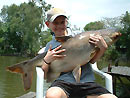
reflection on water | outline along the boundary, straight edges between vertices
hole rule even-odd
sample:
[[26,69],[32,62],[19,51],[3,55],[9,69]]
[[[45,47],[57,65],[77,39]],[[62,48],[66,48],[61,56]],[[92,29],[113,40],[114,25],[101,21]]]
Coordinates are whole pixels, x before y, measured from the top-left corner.
[[[22,79],[21,81],[21,76],[18,74],[11,73],[7,71],[6,72],[6,67],[14,64],[27,59],[29,58],[18,57],[12,56],[0,56],[0,98],[14,98],[22,95],[30,91],[31,91],[35,92],[36,88],[36,74],[34,73],[33,81],[31,89],[28,91],[24,91],[23,86]],[[44,86],[46,87],[45,89],[49,86]]]

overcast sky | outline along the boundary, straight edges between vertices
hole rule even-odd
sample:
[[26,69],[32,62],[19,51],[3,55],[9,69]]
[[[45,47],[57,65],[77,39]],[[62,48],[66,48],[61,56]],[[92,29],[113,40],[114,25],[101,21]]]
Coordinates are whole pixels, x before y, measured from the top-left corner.
[[[125,14],[126,11],[129,11],[130,13],[130,0],[45,0],[46,2],[50,4],[54,7],[61,8],[65,10],[69,15],[70,17],[70,21],[72,25],[75,25],[81,28],[82,29],[87,23],[97,21],[102,19],[102,17],[108,17],[110,18],[120,16],[123,14]],[[24,2],[28,2],[30,0],[0,0],[1,1],[0,4],[0,10],[3,6],[4,5],[9,5],[14,4],[12,3],[19,4]]]

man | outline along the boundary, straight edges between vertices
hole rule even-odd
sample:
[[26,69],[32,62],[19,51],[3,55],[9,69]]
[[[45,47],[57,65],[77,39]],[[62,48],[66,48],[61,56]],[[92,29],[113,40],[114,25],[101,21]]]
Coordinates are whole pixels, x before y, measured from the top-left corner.
[[[89,42],[92,44],[96,45],[100,49],[96,54],[92,60],[87,64],[81,67],[82,75],[81,73],[80,83],[77,83],[72,73],[72,71],[68,72],[64,72],[55,80],[47,91],[46,96],[46,98],[117,98],[117,97],[113,95],[108,91],[107,90],[96,83],[94,81],[94,76],[90,63],[93,63],[97,61],[104,53],[108,46],[107,45],[103,38],[101,36],[97,35],[98,36],[90,36]],[[47,43],[45,51],[48,51],[45,57],[44,58],[44,63],[42,67],[45,73],[45,78],[46,78],[49,67],[49,64],[53,61],[57,59],[65,59],[63,58],[67,55],[60,55],[59,53],[65,52],[65,49],[59,49],[63,46],[59,45],[62,44],[56,40],[55,37],[67,35],[67,16],[65,11],[61,9],[57,8],[54,8],[47,12],[47,20],[46,24],[48,28],[49,28],[54,32],[54,36],[52,40],[48,43]]]

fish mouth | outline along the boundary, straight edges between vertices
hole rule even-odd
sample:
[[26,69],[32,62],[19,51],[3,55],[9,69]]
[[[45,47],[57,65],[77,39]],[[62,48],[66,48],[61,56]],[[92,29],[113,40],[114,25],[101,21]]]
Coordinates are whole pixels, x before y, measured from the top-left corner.
[[119,32],[115,32],[111,37],[111,38],[114,42],[117,41],[120,36],[121,36],[123,35]]
[[114,37],[115,39],[119,38],[122,34],[120,32],[116,32],[115,36]]

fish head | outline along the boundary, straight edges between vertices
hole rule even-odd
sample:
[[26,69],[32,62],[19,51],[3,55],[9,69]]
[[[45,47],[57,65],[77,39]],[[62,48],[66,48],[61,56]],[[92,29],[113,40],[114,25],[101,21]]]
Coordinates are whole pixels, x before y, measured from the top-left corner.
[[119,39],[122,34],[119,32],[114,32],[110,37],[111,41],[112,40],[109,44],[113,44],[114,43]]
[[117,41],[120,37],[122,35],[119,31],[118,29],[109,29],[106,33],[106,34],[104,38],[105,42],[106,40],[107,45],[111,45]]

